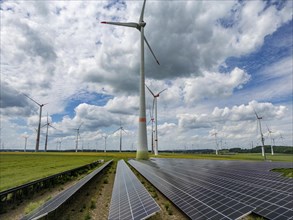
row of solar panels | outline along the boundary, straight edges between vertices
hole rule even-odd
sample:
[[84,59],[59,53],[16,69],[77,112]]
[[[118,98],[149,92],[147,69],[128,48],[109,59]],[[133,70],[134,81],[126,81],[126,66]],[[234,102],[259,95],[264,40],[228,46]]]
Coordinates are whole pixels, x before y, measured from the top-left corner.
[[151,196],[135,175],[130,169],[123,159],[118,162],[112,194],[110,209],[109,214],[109,220],[116,220],[120,219],[131,220],[135,220],[146,219],[160,210],[158,205]]
[[53,198],[49,200],[44,204],[32,213],[22,218],[22,220],[34,220],[38,219],[43,218],[54,212],[56,210],[62,205],[69,199],[79,190],[86,184],[95,176],[101,172],[103,170],[109,165],[112,163],[112,160],[107,162],[83,178],[74,185],[63,191]]
[[270,172],[271,169],[277,167],[292,167],[291,163],[270,163],[227,161],[192,160],[168,159],[154,159],[150,161],[140,161],[130,160],[129,163],[179,208],[188,216],[192,219],[239,219],[252,212],[269,219],[276,219],[281,220],[293,219],[293,196],[292,192],[293,180],[282,177],[278,174]]

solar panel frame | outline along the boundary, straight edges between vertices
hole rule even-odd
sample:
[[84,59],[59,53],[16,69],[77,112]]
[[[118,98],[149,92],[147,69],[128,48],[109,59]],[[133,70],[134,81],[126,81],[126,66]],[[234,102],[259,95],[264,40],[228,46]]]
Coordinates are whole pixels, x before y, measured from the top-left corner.
[[111,202],[108,220],[127,219],[134,219],[132,220],[140,219],[144,219],[149,217],[159,211],[160,211],[160,207],[158,205],[138,179],[133,173],[123,159],[118,162],[112,194]]

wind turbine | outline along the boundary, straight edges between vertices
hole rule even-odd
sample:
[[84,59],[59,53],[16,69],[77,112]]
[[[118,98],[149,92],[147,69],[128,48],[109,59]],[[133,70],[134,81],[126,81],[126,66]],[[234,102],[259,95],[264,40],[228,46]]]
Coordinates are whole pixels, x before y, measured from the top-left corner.
[[39,119],[37,132],[36,145],[35,151],[37,152],[39,150],[40,134],[41,122],[42,110],[43,106],[44,106],[49,103],[41,104],[37,102],[36,101],[25,94],[24,95],[35,103],[40,107],[39,115]]
[[123,151],[122,150],[122,132],[126,133],[126,132],[123,128],[121,124],[121,120],[120,122],[120,127],[116,130],[113,132],[113,134],[117,132],[119,129],[120,133],[120,145],[119,152]]
[[[151,123],[151,144],[152,148],[151,152],[154,153],[154,131],[155,133],[154,128],[154,115],[153,117],[154,113],[154,104],[153,102],[152,108],[150,110],[150,121],[148,123],[152,122]],[[153,101],[154,103],[154,100]]]
[[271,142],[271,155],[274,155],[274,149],[273,151],[274,142],[274,138],[272,138],[272,135],[273,131],[269,129],[268,125],[267,128]]
[[76,130],[77,134],[76,132],[76,147],[75,152],[79,151],[78,150],[78,141],[80,137],[80,129],[83,123],[84,122],[82,122],[77,129],[73,129]]
[[106,152],[107,142],[108,135],[103,135],[105,145],[104,152]]
[[261,121],[259,121],[263,118],[260,116],[259,117],[255,110],[254,109],[254,112],[256,116],[258,123],[260,131],[261,136],[262,150],[262,155],[264,158],[264,160],[266,160],[266,156],[264,146],[264,137],[262,131],[261,125]]
[[104,24],[108,24],[122,26],[135,28],[139,30],[140,32],[141,50],[140,71],[140,96],[139,117],[138,145],[136,157],[138,159],[149,159],[148,152],[147,140],[146,119],[145,98],[145,79],[144,52],[144,42],[147,42],[146,43],[157,63],[159,64],[159,62],[155,56],[149,44],[144,35],[144,28],[146,24],[143,20],[146,0],[144,0],[142,9],[138,23],[132,22],[106,22],[104,21],[100,23]]
[[48,130],[49,126],[55,129],[57,129],[50,124],[52,123],[49,123],[48,116],[48,112],[47,114],[47,123],[41,127],[47,126],[46,127],[46,132],[45,147],[45,153],[47,151],[47,147],[48,137]]
[[60,138],[60,139],[56,141],[56,150],[59,151],[57,150],[61,151],[62,138]]
[[218,147],[217,134],[219,133],[215,132],[210,135],[215,136],[216,148],[216,155],[218,155]]
[[27,135],[23,135],[23,137],[25,140],[24,152],[26,152],[27,144],[27,140],[29,136]]
[[158,137],[157,122],[157,99],[161,93],[165,91],[167,89],[164,89],[158,93],[156,94],[153,93],[150,88],[146,85],[145,85],[149,91],[152,95],[154,99],[153,100],[153,109],[155,109],[155,144],[154,149],[155,155],[158,155]]

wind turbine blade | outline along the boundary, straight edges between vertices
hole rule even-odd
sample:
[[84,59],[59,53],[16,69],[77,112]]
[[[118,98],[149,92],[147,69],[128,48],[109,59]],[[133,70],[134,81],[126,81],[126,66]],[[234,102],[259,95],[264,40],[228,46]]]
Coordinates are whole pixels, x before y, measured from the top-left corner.
[[257,118],[258,119],[262,119],[262,117],[259,117],[257,113],[253,107],[253,109],[255,114]]
[[41,106],[41,104],[37,102],[36,101],[25,94],[22,94],[31,100],[38,105]]
[[153,96],[154,97],[155,97],[154,93],[151,91],[149,87],[145,84],[145,85],[149,91]]
[[152,112],[151,107],[150,105],[148,109],[149,109],[149,114],[151,119],[152,118],[152,114],[151,110]]
[[49,126],[57,130],[59,130],[53,126],[49,124],[47,125]]
[[144,0],[144,1],[141,13],[139,20],[139,22],[143,22],[144,12],[146,0]]
[[152,118],[153,120],[154,112],[155,102],[155,98],[153,99],[152,112]]
[[79,130],[83,123],[83,121],[78,128],[78,130]]
[[120,131],[120,128],[119,128],[112,133],[112,134],[116,133],[119,129]]
[[154,53],[151,48],[145,36],[144,39],[153,56],[156,61],[158,64],[159,66],[160,64]]
[[127,135],[127,133],[122,127],[122,131],[124,131]]
[[268,125],[266,125],[268,132],[271,133],[270,129],[269,129]]
[[168,89],[166,87],[165,89],[158,93],[157,95],[158,95],[165,91],[166,90]]
[[100,22],[103,24],[107,24],[121,26],[130,27],[139,29],[139,27],[137,23],[131,22],[109,22],[104,21]]

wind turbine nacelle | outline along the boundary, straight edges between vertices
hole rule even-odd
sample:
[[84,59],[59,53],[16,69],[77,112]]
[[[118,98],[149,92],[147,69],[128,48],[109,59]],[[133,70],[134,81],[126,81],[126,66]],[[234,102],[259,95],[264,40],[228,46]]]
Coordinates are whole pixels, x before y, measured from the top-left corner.
[[140,22],[139,23],[140,28],[141,27],[145,27],[146,26],[146,22],[142,21]]

